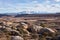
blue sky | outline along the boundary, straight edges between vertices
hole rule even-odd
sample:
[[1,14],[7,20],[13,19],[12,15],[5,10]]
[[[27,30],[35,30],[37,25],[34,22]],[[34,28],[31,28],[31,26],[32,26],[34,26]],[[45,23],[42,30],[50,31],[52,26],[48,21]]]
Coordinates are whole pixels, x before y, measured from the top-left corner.
[[0,13],[10,13],[15,12],[28,11],[34,11],[38,12],[38,11],[42,12],[53,13],[60,12],[60,0],[0,0]]

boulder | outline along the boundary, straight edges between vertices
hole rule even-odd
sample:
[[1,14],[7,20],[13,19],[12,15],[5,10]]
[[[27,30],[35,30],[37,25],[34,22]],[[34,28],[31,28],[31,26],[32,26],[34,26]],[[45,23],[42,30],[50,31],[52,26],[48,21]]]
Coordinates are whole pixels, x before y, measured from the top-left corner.
[[11,36],[11,40],[24,40],[22,37],[18,36]]
[[28,28],[27,30],[30,32],[39,32],[41,28],[42,30],[43,27],[35,25],[33,25],[33,26]]
[[40,29],[41,30],[37,33],[39,34],[47,36],[52,36],[53,37],[56,33],[53,29],[49,28],[44,28]]

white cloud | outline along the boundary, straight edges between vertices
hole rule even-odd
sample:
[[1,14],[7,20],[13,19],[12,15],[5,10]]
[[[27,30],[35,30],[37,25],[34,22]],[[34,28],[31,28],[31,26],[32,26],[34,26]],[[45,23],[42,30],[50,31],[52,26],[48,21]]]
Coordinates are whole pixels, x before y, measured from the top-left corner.
[[[13,4],[9,3],[11,4],[7,3],[9,4],[5,3],[4,5],[5,5],[4,7],[0,7],[0,12],[4,12],[2,11],[7,12],[14,12],[27,11],[38,11],[43,12],[47,12],[51,13],[60,12],[60,5],[58,4],[51,4],[49,0],[45,1],[47,2],[42,3],[38,3],[38,1],[33,1],[30,3],[21,3]],[[6,4],[7,4],[8,5],[6,5]]]
[[60,2],[60,0],[55,0],[53,1]]

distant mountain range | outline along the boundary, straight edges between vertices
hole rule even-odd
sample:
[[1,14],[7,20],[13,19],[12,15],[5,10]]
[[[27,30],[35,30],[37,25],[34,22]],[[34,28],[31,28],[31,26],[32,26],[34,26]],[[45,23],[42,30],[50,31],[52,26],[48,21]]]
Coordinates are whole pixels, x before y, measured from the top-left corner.
[[13,13],[3,13],[5,14],[12,15],[23,14],[55,14],[53,13],[49,13],[45,12],[35,11],[37,12],[33,11],[21,11],[23,12]]
[[60,13],[58,14],[59,13],[55,14],[19,14],[14,17],[60,17]]
[[12,13],[4,13],[2,14],[1,12],[0,17],[5,16],[10,16],[21,17],[38,17],[49,16],[55,16],[53,17],[59,16],[60,18],[60,13],[43,13],[31,11],[32,12],[22,11],[24,12]]
[[7,16],[12,16],[10,15],[4,14],[0,14],[0,17]]

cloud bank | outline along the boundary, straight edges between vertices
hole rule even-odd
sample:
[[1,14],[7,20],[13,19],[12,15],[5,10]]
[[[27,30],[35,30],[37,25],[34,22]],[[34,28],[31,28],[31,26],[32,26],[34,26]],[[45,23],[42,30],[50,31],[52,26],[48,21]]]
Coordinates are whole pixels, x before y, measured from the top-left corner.
[[15,0],[16,1],[12,0],[14,1],[10,0],[7,1],[5,0],[5,3],[4,0],[2,1],[0,1],[0,13],[8,13],[6,12],[10,13],[15,12],[28,11],[37,11],[42,12],[53,13],[60,12],[60,0],[52,0],[54,1],[50,0],[32,0],[34,1],[30,0],[26,1],[28,0],[23,1]]

